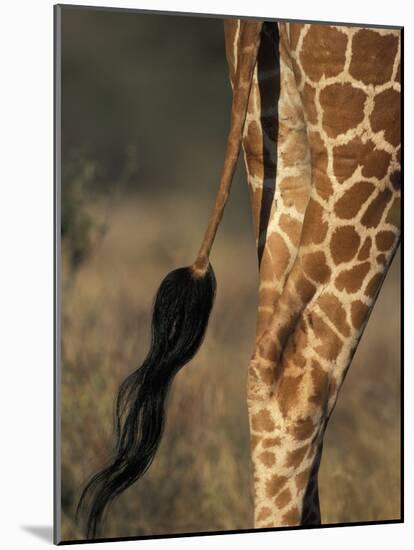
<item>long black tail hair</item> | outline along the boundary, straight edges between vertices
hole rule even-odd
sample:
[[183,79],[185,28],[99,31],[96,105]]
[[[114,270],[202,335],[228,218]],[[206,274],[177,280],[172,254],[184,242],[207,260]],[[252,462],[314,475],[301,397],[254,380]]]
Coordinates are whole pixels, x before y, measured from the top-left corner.
[[214,300],[216,285],[215,276],[209,260],[209,255],[228,196],[240,148],[250,89],[263,22],[253,21],[239,21],[239,39],[238,57],[230,127],[223,170],[215,205],[198,255],[192,266],[177,269],[168,274],[162,282],[156,295],[153,311],[150,349],[142,365],[130,374],[120,386],[115,406],[115,445],[112,459],[108,465],[91,478],[82,491],[76,513],[78,517],[81,509],[87,508],[86,531],[87,538],[95,538],[100,522],[109,503],[144,474],[151,464],[160,442],[164,426],[166,397],[174,376],[195,355],[203,340]]

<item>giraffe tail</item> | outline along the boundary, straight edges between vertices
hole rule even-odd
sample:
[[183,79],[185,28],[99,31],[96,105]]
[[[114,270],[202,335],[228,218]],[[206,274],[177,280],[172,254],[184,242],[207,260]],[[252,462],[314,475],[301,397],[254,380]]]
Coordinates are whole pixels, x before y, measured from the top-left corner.
[[89,501],[89,513],[87,521],[87,538],[95,538],[97,529],[107,506],[111,501],[144,474],[151,464],[161,439],[164,425],[166,396],[174,376],[196,353],[203,339],[214,299],[216,285],[213,270],[208,268],[205,277],[194,277],[189,268],[180,268],[168,274],[162,282],[155,298],[152,322],[150,350],[141,367],[128,376],[120,387],[117,399],[115,414],[116,442],[114,455],[110,464],[101,471],[94,475],[83,490],[78,506],[77,513]]
[[226,204],[241,144],[242,134],[247,108],[251,82],[259,45],[262,22],[240,22],[240,43],[236,81],[234,89],[231,120],[224,165],[214,208],[198,255],[192,266],[177,269],[168,274],[162,282],[155,298],[152,321],[152,338],[149,352],[141,367],[130,374],[120,387],[116,403],[115,418],[116,443],[111,463],[93,476],[82,491],[76,514],[86,506],[87,511],[87,538],[94,538],[105,511],[109,503],[144,474],[151,464],[160,442],[164,426],[165,404],[169,388],[176,373],[195,355],[203,340],[214,300],[216,285],[215,276],[209,260],[210,251]]

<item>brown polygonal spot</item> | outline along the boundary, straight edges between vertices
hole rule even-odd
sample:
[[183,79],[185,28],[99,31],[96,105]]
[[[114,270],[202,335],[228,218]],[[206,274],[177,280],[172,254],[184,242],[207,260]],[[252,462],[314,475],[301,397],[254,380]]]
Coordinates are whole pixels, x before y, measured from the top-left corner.
[[374,190],[374,185],[367,181],[361,181],[356,183],[343,194],[341,198],[339,198],[335,204],[334,209],[337,216],[343,219],[350,219],[355,217],[361,207]]
[[361,328],[366,318],[369,308],[364,303],[359,300],[357,300],[351,303],[351,317],[353,325],[358,331]]
[[309,201],[308,206],[304,220],[302,230],[302,245],[319,244],[325,239],[328,228],[328,223],[323,220],[323,210],[319,203],[311,198]]
[[328,136],[334,138],[341,134],[345,133],[349,130],[356,127],[364,119],[364,105],[367,97],[364,91],[354,87],[348,83],[339,83],[326,86],[320,93],[319,99],[323,112],[322,125]]
[[342,342],[335,333],[321,317],[312,312],[309,316],[311,320],[313,330],[315,335],[321,342],[321,344],[315,347],[315,351],[322,357],[329,360],[335,359],[338,355],[342,347]]
[[252,417],[252,427],[254,431],[262,432],[265,431],[272,431],[275,427],[273,419],[272,419],[269,411],[265,409],[262,409]]
[[260,266],[260,280],[262,281],[273,282],[274,280],[273,263],[273,259],[269,251],[268,244],[264,250]]
[[327,373],[316,361],[312,361],[312,369],[311,373],[313,385],[313,393],[310,400],[318,406],[322,407],[326,403],[328,395],[329,383],[329,378]]
[[314,184],[314,188],[317,193],[322,199],[327,200],[329,199],[333,192],[333,188],[331,180],[329,176],[325,173],[317,170],[313,170],[312,175],[313,182]]
[[377,196],[373,199],[366,209],[364,214],[361,219],[362,224],[369,228],[377,227],[381,220],[384,211],[387,205],[391,199],[392,195],[391,191],[387,187],[385,189],[379,192]]
[[268,507],[262,507],[260,511],[257,516],[257,520],[258,522],[263,521],[268,518],[271,514],[271,509]]
[[313,24],[310,27],[304,39],[300,54],[300,58],[304,71],[309,78],[315,82],[319,81],[324,74],[326,78],[338,75],[343,70],[347,43],[347,38],[345,34],[334,28],[324,25]]
[[337,297],[333,294],[329,293],[324,293],[318,300],[318,304],[321,309],[327,316],[340,332],[345,336],[349,336],[350,333],[348,324],[347,323],[346,312],[343,306]]
[[291,501],[292,497],[291,493],[288,487],[281,492],[275,500],[275,502],[276,506],[280,509],[284,508],[290,501]]
[[257,346],[257,353],[262,357],[267,359],[271,361],[277,356],[278,348],[274,338],[270,337],[266,337],[261,339]]
[[330,248],[333,261],[337,265],[349,261],[354,258],[358,250],[360,243],[360,236],[352,225],[337,228],[333,233],[331,239]]
[[304,458],[308,448],[308,444],[303,446],[297,449],[291,451],[287,453],[285,465],[287,468],[291,468],[296,469],[302,462]]
[[301,384],[303,378],[303,374],[295,377],[286,375],[282,377],[279,383],[277,390],[277,400],[281,411],[284,416],[287,416],[292,407],[294,407],[298,400],[298,394]]
[[284,476],[274,475],[266,482],[266,495],[270,498],[275,497],[282,489],[286,483],[288,478]]
[[316,287],[304,277],[302,276],[295,282],[295,287],[299,295],[304,303],[308,303],[313,296],[316,290]]
[[274,453],[267,451],[265,451],[259,455],[259,458],[263,464],[267,467],[270,467],[274,465],[276,460],[275,461],[275,457]]
[[371,142],[364,144],[360,138],[356,137],[345,144],[337,146],[333,148],[333,167],[334,173],[339,183],[342,183],[352,176],[359,165],[362,164],[362,159],[368,155],[371,154],[374,148],[374,144]]
[[391,158],[390,154],[382,150],[376,149],[372,141],[363,142],[358,136],[344,145],[337,146],[333,148],[333,167],[335,175],[339,183],[342,183],[353,175],[358,166],[362,167],[362,175],[365,177],[375,177],[379,179],[384,178],[387,173]]
[[293,526],[298,524],[300,520],[299,509],[295,506],[294,506],[285,513],[281,519],[282,526],[283,525]]
[[261,437],[256,435],[252,435],[251,434],[250,439],[251,450],[254,450],[257,446],[259,443],[261,439]]
[[368,84],[378,85],[389,81],[392,75],[393,66],[398,47],[398,37],[394,35],[381,35],[376,31],[368,29],[361,29],[354,35],[352,45],[352,56],[349,71],[354,78]]
[[289,238],[294,245],[298,245],[300,236],[301,233],[302,225],[299,221],[287,214],[282,214],[280,217],[279,224],[281,231],[285,233]]
[[298,494],[305,489],[309,480],[310,472],[311,468],[308,468],[296,475],[295,480],[296,485]]
[[290,253],[288,248],[283,238],[277,233],[272,233],[268,238],[268,246],[272,253],[272,267],[275,278],[280,278],[285,272],[288,266],[290,258]]
[[378,250],[383,251],[388,251],[393,245],[395,241],[396,237],[396,236],[393,232],[389,231],[380,231],[376,236],[376,243]]
[[303,104],[306,105],[306,113],[308,120],[311,124],[317,124],[317,112],[315,102],[315,89],[307,83],[303,86],[302,94],[303,100]]
[[362,162],[362,175],[365,177],[374,177],[381,180],[386,176],[391,159],[391,155],[385,151],[378,149],[374,149]]
[[290,45],[292,50],[295,50],[300,36],[301,31],[304,25],[303,24],[295,23],[291,23],[289,26],[289,31]]
[[385,139],[392,145],[396,146],[401,143],[401,124],[400,119],[401,113],[400,106],[401,98],[400,93],[392,89],[387,89],[377,95],[374,101],[374,109],[371,115],[371,127],[374,132],[379,132],[383,130]]
[[306,275],[315,282],[322,283],[326,282],[328,279],[330,274],[330,270],[326,262],[325,254],[322,251],[305,254],[302,260],[303,268]]
[[370,280],[367,285],[365,290],[365,294],[369,297],[374,298],[378,290],[383,276],[382,273],[376,273]]
[[384,266],[386,265],[386,255],[384,254],[379,254],[376,259],[378,264]]
[[359,252],[357,259],[361,261],[368,259],[369,255],[371,249],[372,241],[371,237],[367,236]]
[[315,426],[311,417],[307,417],[298,420],[288,431],[289,431],[294,439],[299,440],[305,440],[309,438],[313,433],[315,429]]
[[260,378],[264,385],[269,386],[273,385],[274,379],[274,369],[270,367],[266,367],[268,368],[261,368],[259,374]]
[[349,293],[354,293],[362,287],[363,280],[369,271],[370,267],[370,262],[366,262],[359,264],[348,270],[342,270],[335,280],[335,284],[338,289],[342,291],[344,290]]
[[[297,332],[295,332],[294,337],[289,340],[285,348],[284,357],[286,364],[292,365],[296,368],[303,368],[306,364],[306,360],[304,356],[300,350],[307,346],[305,344],[297,346],[296,342],[296,338]],[[303,342],[307,339],[302,337],[304,333],[301,332],[302,338],[299,339]]]
[[281,444],[281,440],[279,437],[276,437],[272,438],[265,438],[262,444],[263,448],[271,448],[275,446],[279,446]]

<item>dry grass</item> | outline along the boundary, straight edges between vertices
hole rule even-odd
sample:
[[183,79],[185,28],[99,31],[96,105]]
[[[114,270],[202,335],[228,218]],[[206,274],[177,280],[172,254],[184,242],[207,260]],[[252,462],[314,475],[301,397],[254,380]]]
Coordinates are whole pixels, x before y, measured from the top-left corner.
[[[102,535],[108,537],[251,528],[252,516],[247,412],[245,402],[246,369],[254,338],[256,299],[256,257],[249,223],[238,229],[228,222],[220,231],[213,258],[218,284],[218,296],[205,342],[195,359],[176,378],[168,405],[168,422],[161,447],[149,472],[115,502],[108,514]],[[113,399],[119,384],[130,370],[138,365],[146,351],[152,298],[161,279],[172,267],[189,264],[197,248],[208,214],[206,203],[199,212],[196,205],[178,196],[172,202],[145,198],[120,204],[112,215],[107,234],[91,259],[71,277],[63,257],[62,358],[62,539],[84,538],[74,519],[74,509],[83,483],[105,460],[110,446]],[[327,433],[321,476],[322,513],[325,522],[345,522],[399,518],[400,513],[399,396],[400,348],[399,261],[396,257],[347,379]]]

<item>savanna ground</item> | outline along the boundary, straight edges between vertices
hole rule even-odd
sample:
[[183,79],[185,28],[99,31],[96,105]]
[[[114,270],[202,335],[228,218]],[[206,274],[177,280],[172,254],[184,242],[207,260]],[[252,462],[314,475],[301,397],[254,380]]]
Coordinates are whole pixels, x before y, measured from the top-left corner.
[[[222,229],[213,259],[218,281],[218,293],[206,339],[197,357],[178,374],[170,396],[165,434],[154,463],[143,479],[124,493],[110,508],[102,535],[107,537],[252,528],[252,506],[247,412],[245,398],[247,364],[254,339],[256,300],[256,279],[254,243],[233,231]],[[112,215],[106,235],[90,259],[71,276],[63,253],[62,366],[62,539],[83,538],[74,520],[74,508],[83,482],[106,461],[111,443],[113,400],[120,382],[144,357],[148,344],[152,297],[162,277],[173,267],[188,264],[196,248],[204,225],[206,211],[186,198],[177,197],[172,201],[137,199],[118,205]],[[320,478],[322,514],[325,523],[398,519],[400,514],[400,436],[399,259],[396,255],[340,395],[339,401],[328,428]]]
[[[118,385],[144,358],[148,345],[152,298],[162,278],[173,268],[191,263],[200,243],[214,197],[223,154],[231,96],[223,50],[222,21],[216,20],[66,9],[62,21],[62,319],[62,392],[61,411],[62,471],[62,540],[82,539],[84,535],[73,514],[84,482],[106,462],[111,448],[113,404]],[[218,294],[205,341],[195,359],[176,376],[169,399],[165,434],[153,464],[145,476],[112,503],[100,536],[115,537],[252,528],[253,513],[247,412],[245,399],[247,367],[254,340],[257,288],[257,263],[245,176],[240,165],[232,195],[211,256],[218,282]],[[400,518],[400,256],[397,252],[345,382],[326,434],[320,477],[321,508],[324,523],[372,521]]]

